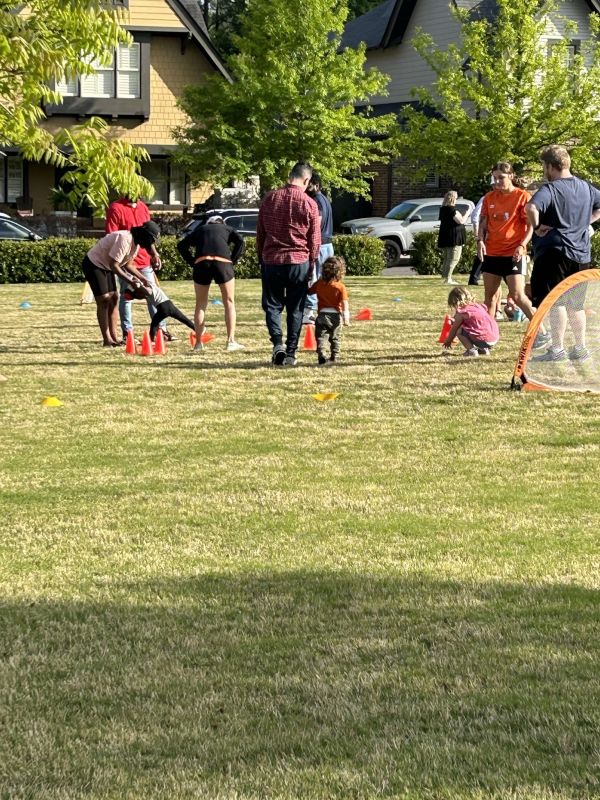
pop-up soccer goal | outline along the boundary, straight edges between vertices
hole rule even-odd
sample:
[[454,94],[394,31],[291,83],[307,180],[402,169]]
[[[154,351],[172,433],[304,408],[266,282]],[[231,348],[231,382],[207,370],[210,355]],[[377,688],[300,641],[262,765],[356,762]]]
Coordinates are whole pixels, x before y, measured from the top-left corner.
[[[528,327],[519,352],[512,383],[513,388],[520,388],[524,390],[550,390],[592,392],[600,393],[600,269],[587,269],[567,278],[552,290],[540,305]],[[533,351],[533,344],[542,324],[548,332],[564,330],[564,353],[556,360],[539,359],[546,351]]]

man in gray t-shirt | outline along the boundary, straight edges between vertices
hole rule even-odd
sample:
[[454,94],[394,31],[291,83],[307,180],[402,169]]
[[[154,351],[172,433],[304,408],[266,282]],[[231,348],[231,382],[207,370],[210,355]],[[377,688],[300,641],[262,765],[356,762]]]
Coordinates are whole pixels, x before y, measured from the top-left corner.
[[[600,191],[589,183],[574,176],[570,173],[571,159],[565,147],[553,145],[544,149],[541,156],[546,182],[536,193],[526,207],[528,220],[534,227],[533,247],[534,263],[531,279],[532,301],[534,306],[538,307],[551,290],[568,277],[590,266],[591,254],[589,230],[590,223],[600,219]],[[547,352],[535,360],[559,361],[568,359],[564,348],[564,339],[568,322],[575,337],[575,345],[567,355],[572,360],[586,360],[590,356],[585,346],[585,315],[582,294],[579,303],[553,306],[550,316],[552,344]]]

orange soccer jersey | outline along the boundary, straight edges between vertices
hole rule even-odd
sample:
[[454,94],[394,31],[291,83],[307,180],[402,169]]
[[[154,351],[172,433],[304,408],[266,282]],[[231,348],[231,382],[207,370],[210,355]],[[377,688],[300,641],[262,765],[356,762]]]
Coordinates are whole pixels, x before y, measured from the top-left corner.
[[526,233],[527,223],[525,208],[530,199],[530,195],[524,190],[515,187],[510,193],[504,193],[498,190],[493,190],[485,196],[482,208],[481,216],[486,218],[487,222],[486,253],[491,256],[512,256],[518,245],[522,243]]
[[331,280],[329,283],[321,278],[309,289],[309,293],[317,295],[319,311],[324,308],[335,308],[341,313],[343,310],[343,305],[344,301],[348,300],[348,293],[345,285],[340,281]]

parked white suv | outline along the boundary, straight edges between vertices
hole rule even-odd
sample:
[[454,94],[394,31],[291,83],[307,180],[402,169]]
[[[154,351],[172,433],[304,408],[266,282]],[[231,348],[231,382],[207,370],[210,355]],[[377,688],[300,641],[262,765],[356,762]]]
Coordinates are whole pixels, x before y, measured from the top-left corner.
[[[398,265],[402,256],[410,255],[413,245],[413,238],[416,233],[433,231],[439,229],[439,211],[444,198],[419,198],[406,201],[393,208],[383,217],[374,217],[354,219],[344,222],[341,226],[342,233],[369,235],[382,239],[385,244],[385,259],[387,268]],[[459,198],[455,206],[462,215],[467,215],[466,222],[468,223],[475,204],[469,200]]]

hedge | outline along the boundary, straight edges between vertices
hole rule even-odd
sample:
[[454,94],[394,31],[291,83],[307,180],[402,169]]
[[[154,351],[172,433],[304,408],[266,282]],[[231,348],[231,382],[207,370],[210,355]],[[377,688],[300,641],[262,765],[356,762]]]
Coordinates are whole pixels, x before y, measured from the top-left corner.
[[[437,246],[437,232],[423,232],[415,235],[414,240],[415,253],[413,259],[413,268],[419,275],[440,275],[443,259],[441,251]],[[468,232],[466,244],[463,248],[460,261],[455,270],[456,273],[469,274],[476,252],[476,241],[474,235]],[[593,265],[600,265],[600,231],[591,238],[591,246],[592,256],[591,261]]]
[[[83,280],[81,264],[86,253],[97,240],[83,238],[67,239],[52,238],[38,242],[0,240],[0,283],[79,282]],[[348,275],[378,275],[384,267],[383,244],[379,239],[363,236],[336,236],[333,241],[335,252],[347,259]],[[163,262],[161,277],[168,280],[182,280],[191,279],[191,269],[180,257],[176,247],[177,239],[173,236],[163,236],[159,248]],[[246,251],[236,266],[236,278],[260,278],[260,272],[254,238],[247,238]]]

